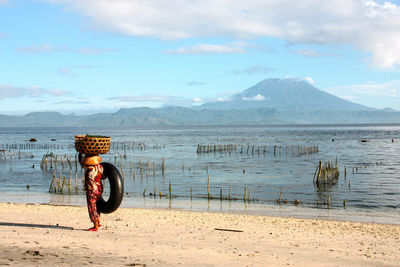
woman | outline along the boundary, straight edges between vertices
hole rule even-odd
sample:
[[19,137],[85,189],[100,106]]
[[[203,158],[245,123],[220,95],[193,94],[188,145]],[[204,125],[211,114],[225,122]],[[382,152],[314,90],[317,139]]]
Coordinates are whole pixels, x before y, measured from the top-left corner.
[[103,186],[101,182],[102,177],[103,173],[103,168],[100,164],[102,160],[100,156],[90,156],[86,155],[82,158],[82,154],[79,154],[79,159],[81,166],[85,171],[85,189],[86,193],[88,210],[90,219],[94,225],[93,227],[88,229],[88,231],[98,231],[99,226],[101,226],[100,221],[100,212],[97,211],[97,200],[101,197],[103,190]]

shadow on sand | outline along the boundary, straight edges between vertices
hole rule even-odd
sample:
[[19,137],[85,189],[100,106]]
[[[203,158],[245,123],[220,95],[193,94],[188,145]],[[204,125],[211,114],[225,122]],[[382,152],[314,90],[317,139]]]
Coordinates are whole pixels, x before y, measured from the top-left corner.
[[50,225],[36,224],[20,223],[4,222],[0,222],[0,226],[13,226],[20,227],[37,228],[42,228],[57,229],[70,230],[74,230],[74,228],[70,227],[55,225]]

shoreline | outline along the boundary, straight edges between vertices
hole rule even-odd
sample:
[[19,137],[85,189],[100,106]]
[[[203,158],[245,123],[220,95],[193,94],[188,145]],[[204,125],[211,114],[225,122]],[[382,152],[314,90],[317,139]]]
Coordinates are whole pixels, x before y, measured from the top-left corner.
[[[0,203],[0,237],[2,241],[0,252],[0,264],[27,266],[73,265],[92,264],[110,266],[203,266],[207,265],[216,266],[263,266],[267,265],[326,266],[348,265],[355,266],[397,266],[400,259],[400,225],[368,223],[255,215],[189,211],[169,209],[155,209],[121,208],[114,213],[101,215],[103,226],[99,232],[89,232],[83,231],[91,226],[86,207],[68,206],[57,206],[50,204],[16,204]],[[237,230],[243,232],[233,232],[228,230]]]
[[[369,223],[395,225],[400,225],[400,213],[395,209],[386,211],[354,208],[350,207],[344,208],[340,207],[320,208],[298,205],[284,204],[250,203],[239,201],[226,201],[199,199],[172,198],[172,200],[149,197],[138,197],[126,196],[121,204],[121,208],[149,209],[164,210],[173,210],[193,212],[205,212],[231,214],[245,215],[264,216],[288,218],[329,220],[334,221]],[[81,207],[86,207],[86,199],[84,195],[62,195],[32,192],[26,191],[25,194],[17,193],[7,193],[0,195],[0,203],[61,205]]]

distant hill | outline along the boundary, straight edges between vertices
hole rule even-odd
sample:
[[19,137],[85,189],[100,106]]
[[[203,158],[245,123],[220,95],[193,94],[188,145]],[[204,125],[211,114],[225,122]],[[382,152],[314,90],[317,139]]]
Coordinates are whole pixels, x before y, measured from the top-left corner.
[[157,125],[162,126],[173,125],[177,126],[192,125],[257,125],[280,124],[351,124],[382,123],[400,123],[400,112],[374,111],[329,111],[325,110],[313,111],[278,111],[273,109],[263,108],[259,108],[243,110],[215,110],[203,109],[199,110],[195,109],[179,107],[169,107],[156,109],[146,108],[138,108],[122,109],[114,113],[101,113],[88,116],[65,115],[51,112],[31,113],[24,116],[0,116],[0,127],[63,127],[74,126],[81,127],[85,126],[96,127],[118,127],[141,126],[148,126]]
[[316,88],[306,81],[292,78],[286,79],[273,78],[264,80],[242,92],[231,97],[226,101],[212,102],[203,104],[201,107],[207,109],[227,110],[232,109],[267,108],[272,108],[281,111],[308,111],[313,110],[366,111],[372,111],[374,109],[348,101],[327,93]]
[[379,110],[353,103],[321,91],[305,81],[294,79],[267,79],[230,98],[229,101],[204,103],[200,108],[187,108],[174,106],[162,108],[150,108],[146,107],[121,109],[114,113],[99,113],[86,116],[66,115],[56,112],[39,112],[29,113],[23,116],[12,116],[0,115],[0,127],[64,127],[68,126],[115,127],[162,125],[256,125],[281,124],[351,124],[382,123],[400,123],[400,112],[390,109]]

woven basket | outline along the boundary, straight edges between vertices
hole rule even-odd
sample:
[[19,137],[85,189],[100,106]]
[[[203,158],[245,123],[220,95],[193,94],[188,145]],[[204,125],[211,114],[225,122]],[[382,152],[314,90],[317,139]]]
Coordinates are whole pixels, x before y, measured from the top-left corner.
[[93,156],[101,154],[106,154],[109,150],[110,149],[111,137],[101,136],[92,136],[80,135],[76,135],[75,138],[75,147],[76,151],[80,152],[80,153]]

